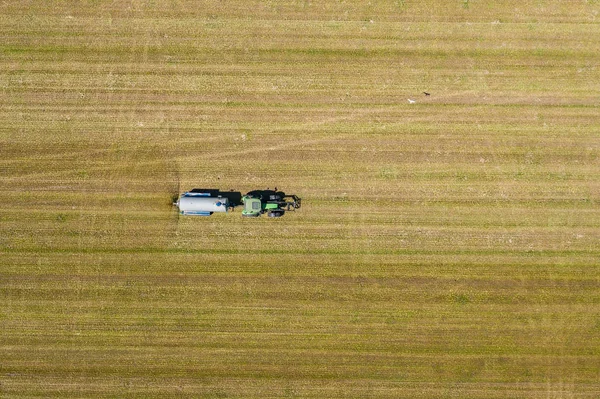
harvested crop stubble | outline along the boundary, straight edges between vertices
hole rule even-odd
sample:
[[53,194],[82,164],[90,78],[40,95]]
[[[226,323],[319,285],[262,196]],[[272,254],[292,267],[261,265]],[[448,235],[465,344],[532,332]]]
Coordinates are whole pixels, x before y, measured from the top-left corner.
[[[425,398],[600,397],[600,318],[600,151],[599,122],[600,40],[597,2],[500,1],[493,4],[472,1],[376,2],[276,1],[224,2],[14,2],[0,5],[0,301],[0,394],[9,397],[334,397]],[[177,217],[171,206],[173,192],[198,187],[246,191],[277,186],[304,199],[302,208],[279,219],[244,220],[238,212],[203,218]]]

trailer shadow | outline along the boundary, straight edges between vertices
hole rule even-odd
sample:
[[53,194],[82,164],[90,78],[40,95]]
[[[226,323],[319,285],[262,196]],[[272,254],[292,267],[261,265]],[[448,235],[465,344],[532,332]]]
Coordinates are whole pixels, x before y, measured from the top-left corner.
[[242,195],[241,192],[232,190],[230,191],[222,191],[218,189],[209,189],[195,188],[189,191],[192,193],[204,193],[209,194],[210,197],[216,197],[227,198],[231,206],[237,206],[241,204]]

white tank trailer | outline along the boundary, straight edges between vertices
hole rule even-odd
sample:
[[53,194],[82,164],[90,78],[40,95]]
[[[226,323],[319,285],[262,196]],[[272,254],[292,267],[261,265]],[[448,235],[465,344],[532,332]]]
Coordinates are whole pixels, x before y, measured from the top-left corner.
[[178,200],[175,204],[179,209],[180,214],[185,215],[208,216],[212,215],[214,213],[225,213],[230,206],[228,198],[211,196],[211,193],[186,192],[180,196]]

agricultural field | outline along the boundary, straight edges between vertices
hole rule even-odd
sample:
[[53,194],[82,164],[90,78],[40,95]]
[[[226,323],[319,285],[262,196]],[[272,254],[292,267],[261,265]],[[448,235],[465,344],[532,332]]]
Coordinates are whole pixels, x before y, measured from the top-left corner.
[[[412,398],[600,398],[600,0],[411,1],[248,0],[58,1],[3,1],[0,8],[0,387],[1,397]],[[279,219],[244,219],[237,211],[208,217],[179,217],[171,204],[173,194],[198,187],[245,191],[275,187],[302,198],[302,208]]]

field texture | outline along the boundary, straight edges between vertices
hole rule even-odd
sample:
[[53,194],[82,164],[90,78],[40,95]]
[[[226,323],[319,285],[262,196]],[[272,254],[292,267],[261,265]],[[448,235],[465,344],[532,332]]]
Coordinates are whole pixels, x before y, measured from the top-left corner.
[[[0,397],[111,397],[514,398],[600,398],[600,1],[557,1],[320,1],[54,1],[2,1],[0,16]],[[179,217],[170,204],[173,191],[204,187],[245,191],[275,187],[303,197],[303,208],[280,219],[243,220],[239,212],[203,218]]]

